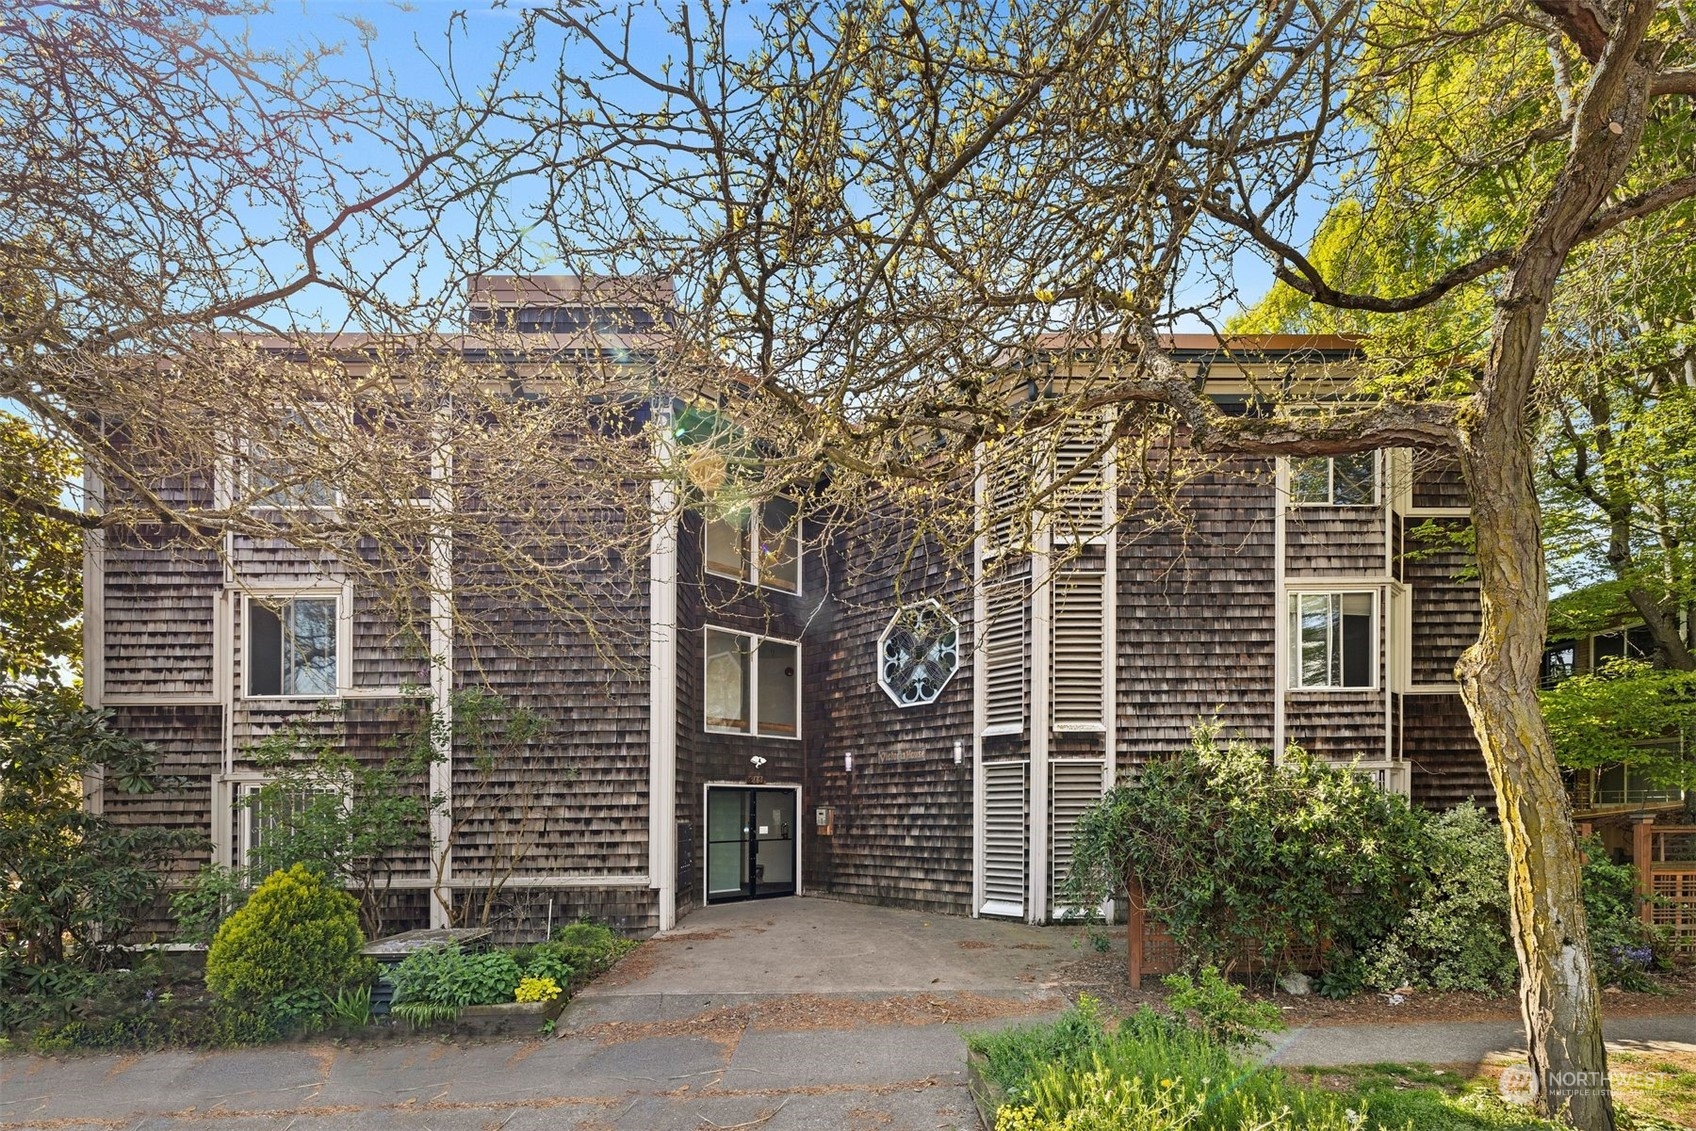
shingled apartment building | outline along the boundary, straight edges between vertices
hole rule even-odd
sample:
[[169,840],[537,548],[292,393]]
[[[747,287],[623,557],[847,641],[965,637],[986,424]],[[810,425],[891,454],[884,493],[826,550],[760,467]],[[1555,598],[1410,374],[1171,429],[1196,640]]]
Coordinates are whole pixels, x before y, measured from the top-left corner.
[[[407,696],[445,703],[456,687],[483,686],[544,720],[509,781],[531,819],[516,857],[499,861],[502,813],[480,813],[467,751],[452,748],[419,786],[458,810],[392,870],[388,921],[397,928],[446,924],[456,901],[500,871],[499,926],[514,936],[539,933],[545,921],[592,914],[633,932],[665,928],[702,903],[807,892],[963,915],[1051,918],[1076,814],[1121,773],[1181,746],[1202,718],[1275,751],[1290,743],[1346,761],[1422,806],[1443,806],[1491,792],[1451,671],[1477,627],[1478,599],[1456,553],[1425,541],[1410,555],[1410,530],[1465,523],[1465,495],[1453,467],[1402,451],[1293,462],[1255,458],[1217,462],[1182,486],[1186,525],[1163,521],[1117,479],[1116,460],[1085,432],[1058,453],[1072,479],[1063,524],[1020,530],[994,513],[1007,482],[986,474],[975,488],[986,522],[968,561],[916,555],[898,570],[865,567],[872,532],[838,521],[822,536],[803,499],[770,498],[737,514],[668,510],[627,584],[609,585],[606,615],[626,623],[624,663],[602,663],[582,627],[523,609],[485,609],[475,649],[440,608],[420,607],[409,651],[392,617],[323,558],[257,534],[227,535],[219,546],[174,541],[168,532],[92,534],[86,557],[86,694],[126,731],[155,743],[182,788],[138,797],[100,788],[94,801],[117,819],[171,823],[204,831],[210,848],[183,864],[238,863],[265,829],[242,799],[264,779],[248,757],[254,744],[292,721],[317,719],[349,753],[379,759]],[[598,327],[577,279],[486,280],[472,322],[503,318],[584,357],[654,348],[663,325]],[[1220,405],[1247,405],[1256,373],[1347,366],[1355,348],[1342,338],[1286,336],[1231,340],[1194,336],[1170,343]],[[434,563],[437,601],[450,601],[476,562],[449,545]],[[467,365],[505,366],[509,361],[471,336],[462,347]],[[172,480],[183,495],[219,496],[216,475]],[[663,418],[677,402],[655,395],[644,411]]]

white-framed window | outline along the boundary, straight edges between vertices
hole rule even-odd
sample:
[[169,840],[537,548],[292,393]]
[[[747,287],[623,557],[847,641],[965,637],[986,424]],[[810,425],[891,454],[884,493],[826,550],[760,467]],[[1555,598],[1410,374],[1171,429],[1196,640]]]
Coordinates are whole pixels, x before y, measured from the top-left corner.
[[703,699],[704,729],[711,732],[798,739],[800,735],[801,697],[801,659],[799,643],[714,627],[704,628],[704,668]]
[[705,572],[797,595],[801,589],[802,520],[795,500],[779,497],[704,516],[703,559]]
[[1343,456],[1297,459],[1289,461],[1289,490],[1291,501],[1298,505],[1354,506],[1373,506],[1379,503],[1379,454],[1375,450]]
[[1377,631],[1377,594],[1373,591],[1347,591],[1298,592],[1289,594],[1290,684],[1291,689],[1368,689],[1376,686]]
[[244,690],[247,698],[324,698],[338,695],[342,646],[341,605],[339,592],[314,592],[310,593],[249,595],[245,601],[244,646]]
[[273,837],[289,834],[315,804],[332,804],[346,809],[348,797],[332,789],[315,789],[292,793],[270,788],[271,783],[262,780],[237,782],[235,797],[236,811],[236,864],[247,869],[259,863],[258,855]]
[[302,470],[299,454],[325,447],[326,437],[338,431],[329,411],[308,413],[291,411],[275,426],[277,430],[262,436],[247,432],[240,445],[240,469],[236,480],[240,494],[251,510],[330,510],[340,505],[340,494],[330,482]]

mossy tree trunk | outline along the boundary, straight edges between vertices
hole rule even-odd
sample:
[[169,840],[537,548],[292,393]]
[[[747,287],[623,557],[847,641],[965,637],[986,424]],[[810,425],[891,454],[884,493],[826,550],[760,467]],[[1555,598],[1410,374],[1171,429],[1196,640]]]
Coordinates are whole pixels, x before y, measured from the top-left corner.
[[1615,1125],[1606,1072],[1599,990],[1592,967],[1582,900],[1580,859],[1567,798],[1537,697],[1546,626],[1547,590],[1533,462],[1537,422],[1534,387],[1544,324],[1566,259],[1596,213],[1620,182],[1641,140],[1653,71],[1638,55],[1654,6],[1640,0],[1623,5],[1575,113],[1567,162],[1516,250],[1496,300],[1491,350],[1476,396],[1459,419],[1459,447],[1471,497],[1483,610],[1481,634],[1458,663],[1457,676],[1495,788],[1508,857],[1512,928],[1521,968],[1520,994],[1539,1112],[1590,1131],[1612,1131]]

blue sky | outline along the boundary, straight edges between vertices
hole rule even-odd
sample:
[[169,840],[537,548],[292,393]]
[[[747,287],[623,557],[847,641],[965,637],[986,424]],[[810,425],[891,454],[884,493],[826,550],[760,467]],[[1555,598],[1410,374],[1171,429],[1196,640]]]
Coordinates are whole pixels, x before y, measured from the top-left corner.
[[[455,0],[415,0],[409,4],[379,0],[276,0],[272,12],[252,18],[250,31],[256,44],[267,47],[297,46],[310,41],[344,44],[344,57],[330,67],[354,76],[365,73],[365,33],[375,33],[368,49],[378,66],[387,71],[404,94],[425,98],[446,98],[437,68],[450,57],[449,32],[452,26],[451,63],[461,82],[478,85],[497,63],[503,41],[519,27],[521,5],[469,7]],[[1237,287],[1245,302],[1252,302],[1270,287],[1272,277],[1264,262],[1242,255],[1236,263]],[[337,298],[321,299],[296,311],[312,321],[338,321],[343,309]],[[666,36],[658,35],[636,45],[651,50],[656,60],[667,48]],[[543,66],[551,64],[560,39],[546,36],[541,50]],[[1179,329],[1200,331],[1205,325],[1193,319]],[[1227,309],[1217,312],[1221,318],[1234,312]]]

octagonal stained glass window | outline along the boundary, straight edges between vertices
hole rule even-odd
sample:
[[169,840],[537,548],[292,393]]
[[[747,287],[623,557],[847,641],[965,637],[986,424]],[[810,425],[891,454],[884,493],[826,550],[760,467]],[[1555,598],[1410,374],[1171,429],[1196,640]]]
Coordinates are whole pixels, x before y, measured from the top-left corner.
[[959,667],[959,624],[938,601],[932,599],[899,608],[879,638],[879,684],[899,707],[912,707],[934,703]]

